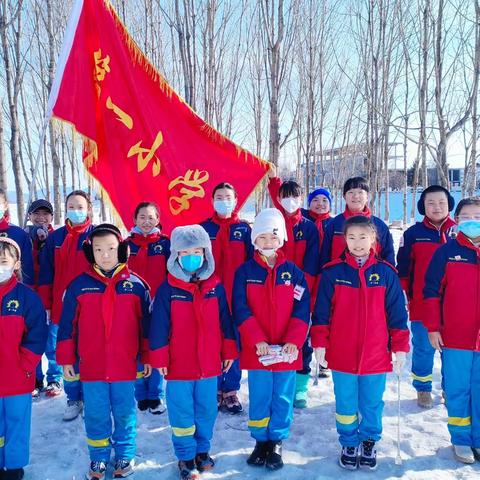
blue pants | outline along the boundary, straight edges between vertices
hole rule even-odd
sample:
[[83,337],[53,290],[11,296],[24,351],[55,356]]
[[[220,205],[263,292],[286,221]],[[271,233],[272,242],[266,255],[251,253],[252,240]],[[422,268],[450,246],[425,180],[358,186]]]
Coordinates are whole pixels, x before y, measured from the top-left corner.
[[448,427],[451,437],[452,444],[480,448],[480,352],[465,350],[445,349],[443,351],[443,368],[446,398],[446,405],[448,413]]
[[[62,377],[62,369],[56,362],[56,345],[57,341],[58,325],[50,323],[48,327],[48,334],[45,352],[45,355],[48,361],[48,368],[46,373],[46,377],[47,383],[54,382],[60,382]],[[43,382],[44,376],[42,366],[42,362],[40,361],[37,366],[36,371],[36,379]]]
[[167,381],[166,394],[167,409],[172,432],[172,438],[175,454],[179,460],[192,460],[197,453],[205,453],[209,452],[215,422],[217,415],[217,376],[205,379],[193,381],[183,381],[171,380]]
[[80,376],[79,372],[78,363],[74,365],[76,375],[75,380],[71,380],[64,378],[63,380],[64,386],[64,390],[68,401],[78,401],[83,399],[82,384],[80,380]]
[[218,377],[217,390],[225,393],[233,391],[237,391],[240,389],[240,385],[242,373],[240,368],[239,361],[237,358],[233,363],[231,367],[227,373],[223,373]]
[[26,466],[29,462],[29,450],[31,419],[31,414],[32,398],[30,393],[26,394],[6,397],[0,397],[0,470],[4,468],[9,469],[17,469]]
[[[87,437],[87,442],[91,461],[109,462],[112,446],[115,451],[115,459],[131,460],[135,457],[136,447],[136,408],[134,396],[134,381],[126,381],[109,383],[99,381],[97,382],[83,382],[85,418],[85,426]],[[114,426],[112,434],[112,415]]]
[[302,354],[303,366],[302,370],[298,370],[297,373],[301,374],[308,375],[312,372],[311,371],[310,365],[312,360],[313,348],[311,347],[310,336],[310,334],[305,341],[302,348]]
[[296,371],[291,371],[273,372],[265,370],[249,370],[248,375],[249,399],[250,400],[248,425],[252,437],[258,441],[266,441],[270,440],[277,441],[285,439],[289,437],[289,431],[293,418],[293,405],[295,393],[295,387]]
[[433,369],[435,349],[430,344],[427,330],[421,321],[411,321],[412,345],[412,369],[413,385],[416,390],[422,392],[431,392],[432,390]]
[[[382,431],[383,394],[386,386],[386,374],[358,375],[332,371],[336,408],[336,426],[341,446],[358,446],[362,441],[370,439],[376,441],[380,440]],[[362,417],[359,422],[359,413]]]
[[149,377],[145,378],[142,373],[144,368],[143,364],[139,363],[137,370],[137,379],[135,383],[135,398],[137,402],[143,400],[157,400],[165,398],[164,397],[163,383],[164,385],[163,377],[156,368],[152,369],[152,373]]

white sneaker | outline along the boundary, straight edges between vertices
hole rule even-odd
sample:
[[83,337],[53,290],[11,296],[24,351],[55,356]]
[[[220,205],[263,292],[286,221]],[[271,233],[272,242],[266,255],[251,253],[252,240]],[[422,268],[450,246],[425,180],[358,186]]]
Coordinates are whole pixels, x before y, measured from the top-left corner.
[[77,418],[83,411],[83,402],[81,401],[67,401],[67,406],[64,412],[63,419],[63,421],[71,421]]
[[478,448],[472,447],[472,451],[475,459],[478,461],[480,461],[480,448]]
[[473,464],[475,461],[474,455],[471,447],[467,446],[465,446],[453,445],[454,455],[455,458],[459,461],[463,463],[469,464]]
[[166,409],[165,405],[161,399],[157,399],[159,400],[150,400],[149,412],[155,415],[159,415],[165,412],[167,410]]

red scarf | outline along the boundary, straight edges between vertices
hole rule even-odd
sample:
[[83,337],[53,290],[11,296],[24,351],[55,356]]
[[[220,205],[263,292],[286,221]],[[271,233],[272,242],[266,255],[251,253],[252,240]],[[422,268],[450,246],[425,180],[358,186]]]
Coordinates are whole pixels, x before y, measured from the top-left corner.
[[162,238],[168,238],[159,232],[155,232],[147,235],[143,235],[136,233],[131,233],[130,239],[132,243],[138,246],[139,248],[136,255],[131,257],[135,266],[134,271],[141,275],[146,275],[148,268],[148,247],[149,245],[158,241]]
[[230,251],[230,229],[231,225],[240,223],[240,221],[237,213],[232,213],[232,216],[228,218],[220,218],[217,213],[214,213],[212,220],[215,224],[219,225],[219,229],[213,247],[213,253],[215,261],[215,272],[223,283],[224,279],[224,273],[231,272],[232,267],[231,266],[232,255]]
[[309,209],[309,214],[311,215],[315,222],[315,224],[319,233],[319,244],[321,248],[323,241],[324,234],[323,221],[331,218],[330,213],[331,212],[327,212],[322,214],[317,214]]
[[295,246],[294,227],[301,221],[303,217],[300,209],[299,209],[291,215],[287,215],[283,209],[283,213],[285,221],[288,240],[284,244],[282,248],[286,258],[291,261],[295,262]]
[[113,323],[115,299],[116,295],[116,284],[121,277],[125,279],[129,277],[129,271],[126,264],[119,264],[116,268],[111,278],[104,275],[96,265],[92,266],[90,272],[93,276],[103,282],[106,286],[105,290],[102,295],[101,306],[102,304],[102,316],[104,324],[105,338],[108,342],[110,336]]
[[65,223],[67,234],[59,250],[58,255],[62,265],[67,266],[72,251],[76,251],[79,237],[83,233],[90,227],[91,223],[90,217],[82,224],[74,225],[67,219]]
[[6,214],[1,218],[0,223],[0,230],[3,231],[8,229],[9,225],[9,219]]
[[364,210],[360,212],[352,212],[346,207],[343,213],[343,214],[346,220],[347,219],[356,216],[364,216],[370,218],[371,216],[371,212],[368,206],[365,206]]

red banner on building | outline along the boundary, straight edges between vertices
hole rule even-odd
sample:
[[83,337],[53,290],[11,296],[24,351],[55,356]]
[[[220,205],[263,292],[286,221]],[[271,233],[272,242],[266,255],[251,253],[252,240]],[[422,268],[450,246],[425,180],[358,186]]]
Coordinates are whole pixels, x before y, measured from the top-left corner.
[[155,69],[133,41],[108,0],[77,0],[67,31],[49,104],[53,116],[69,123],[85,138],[84,164],[89,173],[100,183],[126,226],[131,226],[135,206],[142,201],[155,201],[160,205],[162,225],[168,233],[174,226],[198,222],[206,218],[212,209],[211,198],[212,190],[218,183],[226,181],[234,184],[238,194],[238,203],[240,207],[268,170],[269,164],[235,144],[203,121],[182,99]]

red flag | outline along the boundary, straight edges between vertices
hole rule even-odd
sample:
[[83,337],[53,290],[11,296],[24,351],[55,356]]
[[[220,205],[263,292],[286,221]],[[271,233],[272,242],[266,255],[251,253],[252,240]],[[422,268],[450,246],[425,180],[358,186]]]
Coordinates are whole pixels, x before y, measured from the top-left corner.
[[84,163],[87,170],[102,186],[126,226],[131,226],[135,206],[142,201],[155,201],[160,205],[162,225],[167,232],[177,225],[196,223],[206,218],[211,210],[211,193],[216,184],[226,181],[234,184],[238,194],[238,205],[241,206],[269,169],[269,164],[238,146],[203,121],[182,99],[155,69],[133,41],[108,0],[77,0],[66,35],[49,104],[53,116],[71,124],[85,139]]

